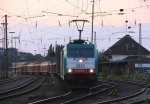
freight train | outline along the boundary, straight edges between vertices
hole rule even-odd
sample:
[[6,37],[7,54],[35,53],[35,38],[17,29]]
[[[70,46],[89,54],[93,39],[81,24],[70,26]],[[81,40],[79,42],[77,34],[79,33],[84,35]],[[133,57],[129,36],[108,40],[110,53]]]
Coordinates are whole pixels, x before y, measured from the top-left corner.
[[44,62],[32,62],[20,65],[17,66],[17,72],[21,74],[28,74],[43,75],[47,75],[51,74],[58,73],[57,63],[55,62],[46,61]]
[[63,80],[67,83],[82,83],[86,82],[91,83],[95,83],[97,82],[98,70],[98,52],[95,45],[88,42],[84,40],[78,39],[79,40],[74,40],[68,44],[64,47],[61,53],[60,66],[60,75]]
[[[28,74],[45,75],[54,74],[54,73],[60,76],[65,82],[69,84],[72,83],[82,83],[86,82],[91,83],[93,84],[97,82],[98,72],[98,52],[96,46],[93,44],[84,40],[78,39],[79,40],[74,40],[67,44],[62,50],[60,54],[60,63],[58,66],[58,63],[54,62],[53,63],[49,61],[40,63],[41,62],[34,62],[21,65],[17,70],[21,73],[24,74]],[[61,67],[58,67],[59,65]]]

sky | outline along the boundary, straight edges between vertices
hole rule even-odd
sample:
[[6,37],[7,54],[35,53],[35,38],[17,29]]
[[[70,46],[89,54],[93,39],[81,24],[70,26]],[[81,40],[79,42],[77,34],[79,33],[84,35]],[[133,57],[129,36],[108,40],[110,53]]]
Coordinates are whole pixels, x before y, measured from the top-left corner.
[[[92,20],[91,16],[92,10],[92,0],[54,0],[56,1],[50,0],[0,0],[0,23],[4,23],[4,15],[8,15],[8,47],[16,47],[20,51],[25,52],[29,52],[35,54],[40,54],[45,55],[51,43],[52,45],[61,44],[65,45],[70,41],[68,40],[78,39],[79,33],[74,22],[70,22],[73,20],[80,19],[88,20],[90,22],[86,22],[82,34],[82,39],[91,41],[91,28]],[[121,38],[127,34],[131,35],[133,39],[139,42],[139,24],[142,23],[142,33],[141,37],[142,45],[150,51],[150,46],[149,42],[150,38],[150,0],[95,0],[94,5],[94,32],[96,32],[96,39],[97,47],[99,51],[105,51],[115,43]],[[0,25],[0,39],[2,39],[4,35],[3,25]],[[20,37],[20,43],[16,38],[11,41],[12,37]],[[2,47],[2,42],[0,42],[0,47]],[[126,27],[132,27],[129,29]],[[14,32],[16,33],[9,33]]]

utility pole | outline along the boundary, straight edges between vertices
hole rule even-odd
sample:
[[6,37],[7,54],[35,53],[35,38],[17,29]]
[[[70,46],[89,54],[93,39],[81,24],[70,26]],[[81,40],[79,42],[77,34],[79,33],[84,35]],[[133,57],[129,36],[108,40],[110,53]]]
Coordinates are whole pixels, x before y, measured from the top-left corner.
[[16,32],[9,32],[11,35],[11,48],[13,48],[13,39],[12,35]]
[[0,24],[4,25],[3,26],[4,31],[3,29],[4,34],[3,32],[4,36],[2,39],[2,48],[3,52],[2,57],[3,55],[2,60],[3,60],[2,65],[2,78],[5,78],[5,68],[6,70],[5,65],[5,23],[4,22]]
[[140,46],[142,44],[141,41],[142,43],[141,38],[141,22],[139,25],[139,42]]
[[4,40],[5,46],[4,53],[5,65],[4,64],[5,68],[5,78],[8,78],[8,43],[7,30],[7,15],[5,15],[5,24],[4,22],[5,27],[4,30],[5,28],[4,32],[5,30],[4,35]]
[[[141,60],[141,47],[140,49],[141,45],[141,22],[139,25],[139,43],[138,56],[139,67],[140,71],[142,67]],[[144,71],[143,69],[142,72]]]
[[0,43],[2,43],[1,49],[2,49],[1,55],[2,57],[0,64],[0,69],[1,75],[0,73],[0,78],[2,78],[3,74],[2,65],[3,67],[2,63],[3,55],[3,39],[4,38],[0,39]]
[[14,60],[13,51],[13,39],[12,35],[16,32],[9,32],[11,35],[11,63],[13,67],[13,64],[12,64]]
[[126,27],[126,34],[127,36],[128,25],[127,27],[128,20],[125,21],[126,25],[125,23]]
[[[16,72],[17,65],[17,61],[18,51],[16,45],[16,40],[17,38],[19,42],[20,38],[21,37],[12,37],[12,43],[13,43],[13,39],[15,39],[15,48],[13,54],[14,52],[14,58],[13,58],[15,70],[15,74]],[[12,45],[13,48],[13,44]],[[14,33],[15,33],[15,32],[14,31]]]
[[[15,40],[15,72],[16,74],[17,64],[16,66],[17,62],[16,64],[16,59],[18,55],[18,54],[16,46],[16,39]],[[15,37],[17,38],[19,37]]]
[[38,50],[33,50],[35,51],[35,55],[36,55],[36,51]]
[[96,45],[96,32],[94,32],[94,45]]
[[96,1],[93,0],[92,3],[93,1],[92,8],[92,32],[91,39],[91,43],[93,43],[93,28],[94,16],[94,2]]
[[6,51],[5,55],[6,59],[6,78],[8,78],[8,41],[7,28],[7,15],[5,15],[5,29],[6,41]]
[[44,58],[45,56],[45,52],[46,48],[44,46],[43,50],[44,48]]

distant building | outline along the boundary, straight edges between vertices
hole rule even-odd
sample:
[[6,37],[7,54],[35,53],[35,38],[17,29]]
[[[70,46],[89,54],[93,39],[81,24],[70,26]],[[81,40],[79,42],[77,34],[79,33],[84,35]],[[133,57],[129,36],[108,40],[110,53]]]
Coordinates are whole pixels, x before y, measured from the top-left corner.
[[[124,71],[128,73],[130,71],[134,71],[136,69],[141,69],[141,70],[145,69],[145,67],[150,70],[150,51],[145,48],[138,43],[133,39],[132,39],[130,35],[126,35],[113,45],[104,52],[105,55],[108,56],[109,60],[109,62],[105,62],[104,61],[103,66],[108,66],[108,64],[110,64],[112,69],[116,70],[120,70]],[[144,65],[142,68],[142,64]],[[147,66],[149,67],[146,67]]]

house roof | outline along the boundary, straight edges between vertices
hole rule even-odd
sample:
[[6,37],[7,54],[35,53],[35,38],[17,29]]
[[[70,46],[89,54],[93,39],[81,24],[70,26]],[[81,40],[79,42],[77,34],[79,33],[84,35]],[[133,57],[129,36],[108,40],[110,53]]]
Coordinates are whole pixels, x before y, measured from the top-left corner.
[[132,39],[130,35],[127,35],[125,36],[118,41],[104,52],[104,54],[108,55],[112,54],[110,55],[139,55],[139,51],[140,53],[140,55],[149,55],[150,53],[150,51],[145,48],[138,43],[133,39]]
[[125,61],[130,60],[134,60],[139,61],[143,63],[150,63],[150,57],[144,56],[139,56],[141,57],[137,56],[128,56],[128,57],[123,60]]

